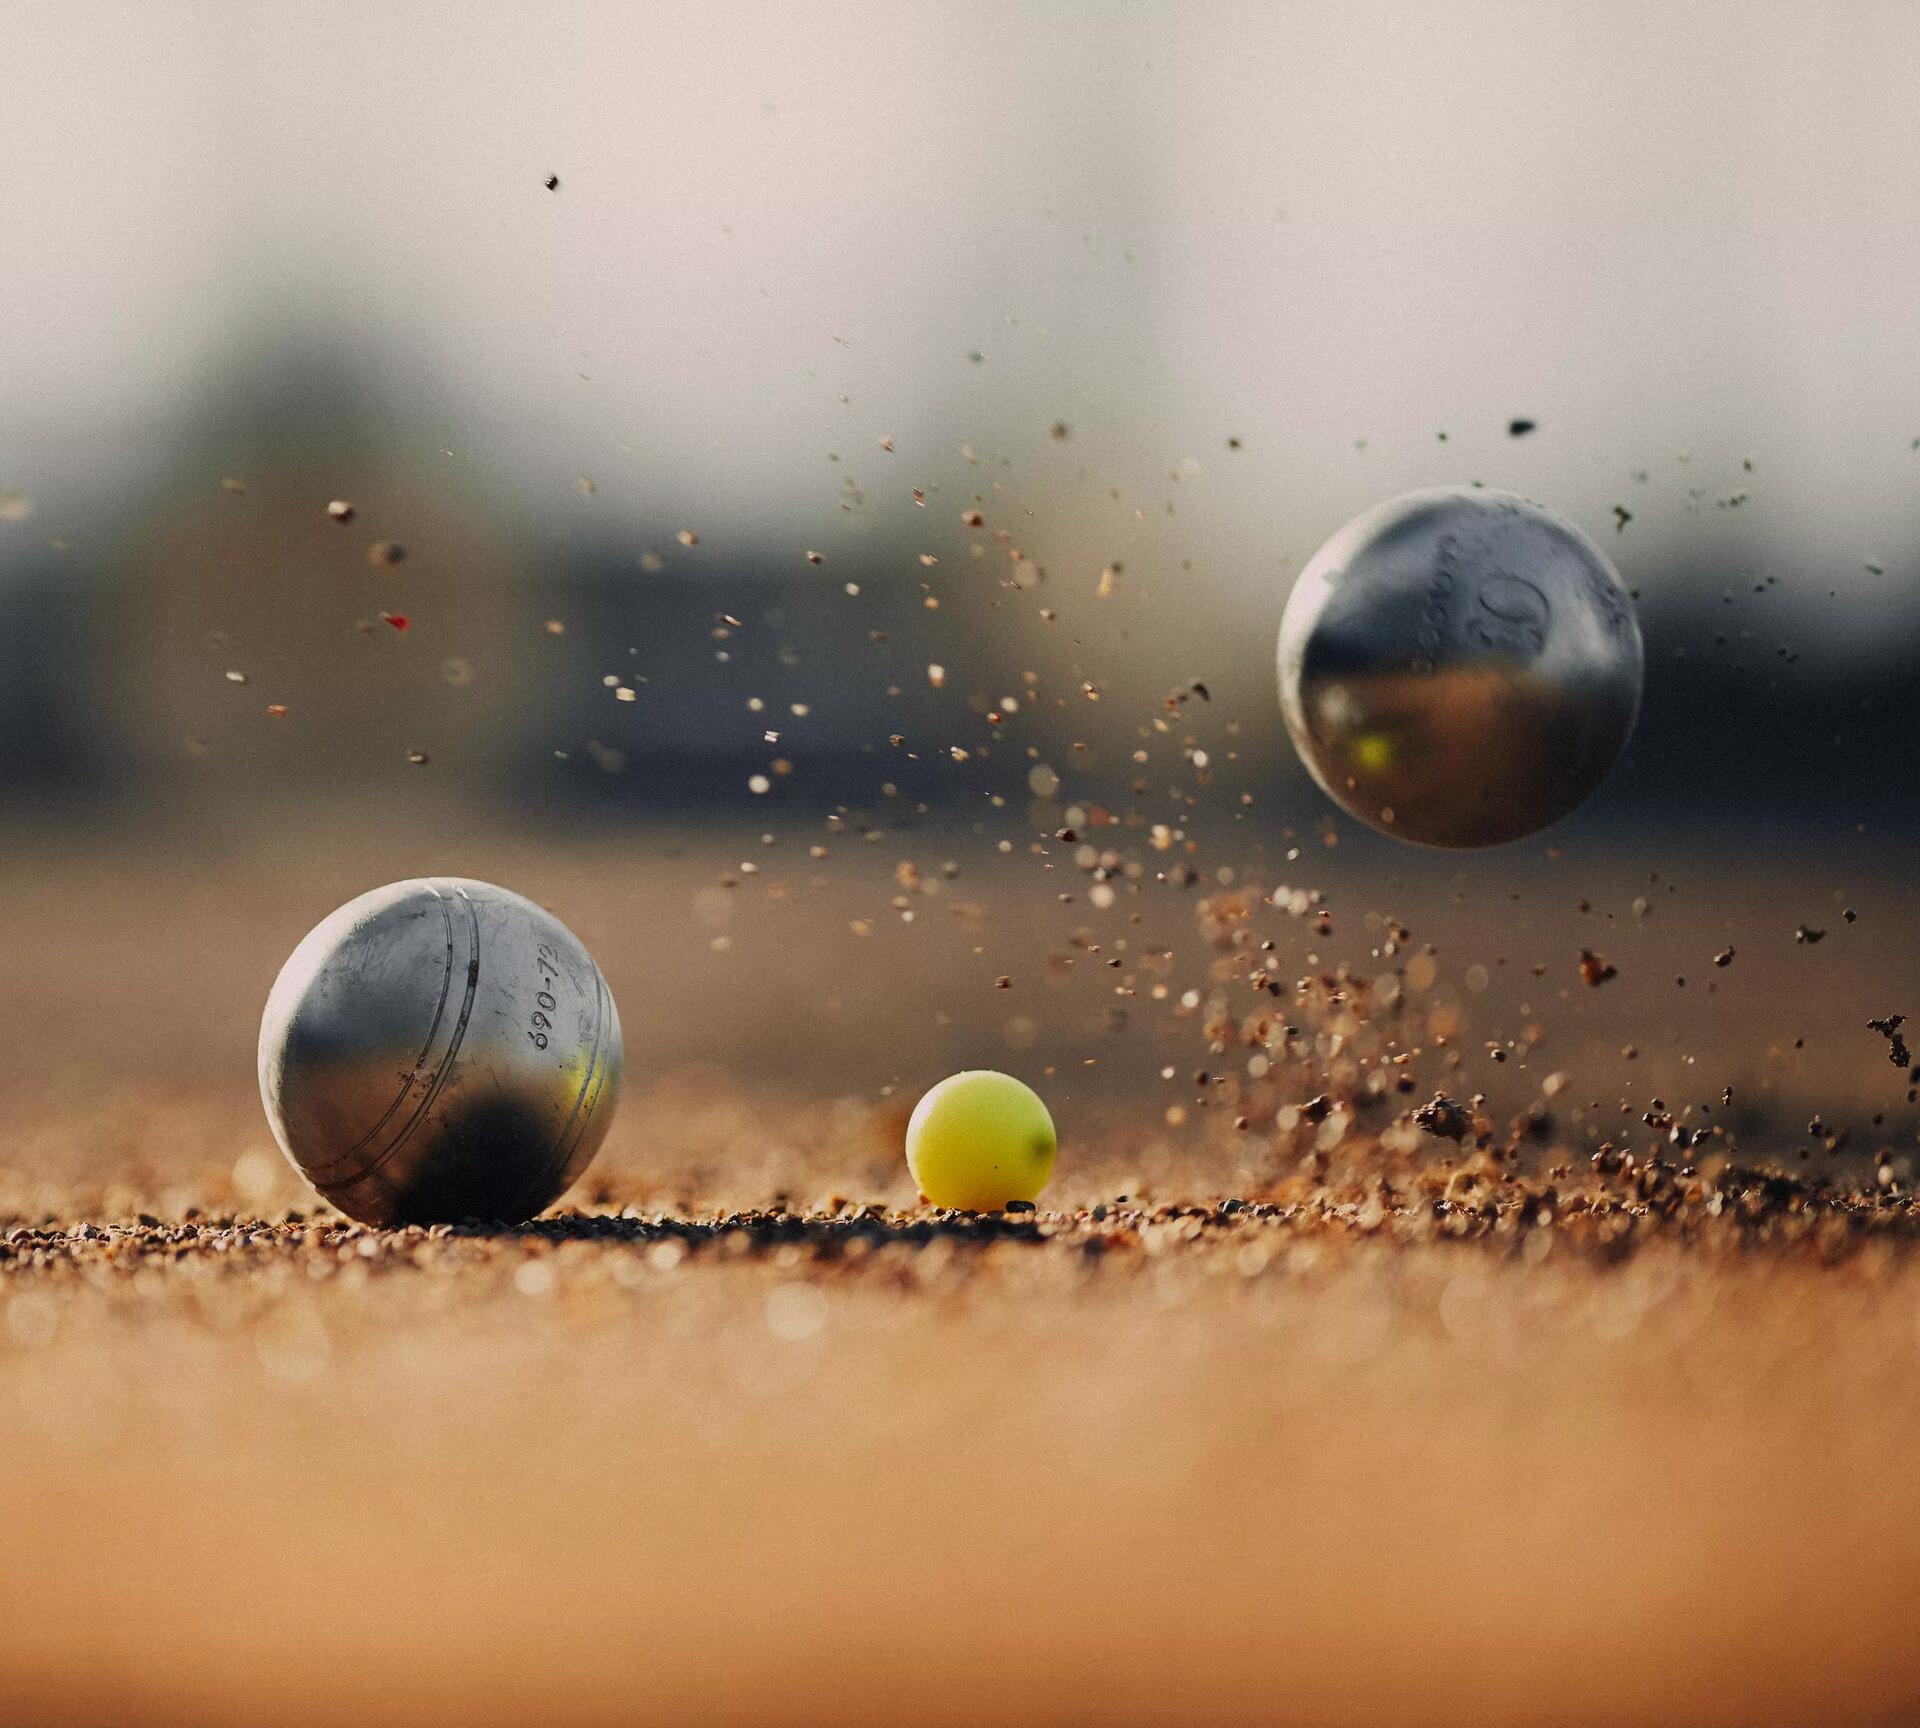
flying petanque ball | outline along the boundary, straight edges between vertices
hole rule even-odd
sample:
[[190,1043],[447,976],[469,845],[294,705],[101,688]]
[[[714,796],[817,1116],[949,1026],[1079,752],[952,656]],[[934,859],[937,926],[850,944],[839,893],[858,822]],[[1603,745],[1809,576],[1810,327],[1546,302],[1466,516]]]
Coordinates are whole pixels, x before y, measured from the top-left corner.
[[258,1072],[265,1113],[283,1153],[323,1196],[352,1219],[381,1226],[481,1220],[518,1224],[546,1208],[582,1174],[604,1137],[616,1105],[624,1059],[619,1021],[611,993],[592,957],[556,917],[515,893],[471,879],[408,880],[371,891],[339,908],[302,939],[272,987],[259,1033]]
[[1643,685],[1643,645],[1631,598],[1605,555],[1576,527],[1539,505],[1502,492],[1454,486],[1412,493],[1364,511],[1329,539],[1308,563],[1286,604],[1279,637],[1279,678],[1283,716],[1296,751],[1328,796],[1360,821],[1402,840],[1449,849],[1490,846],[1522,838],[1568,815],[1609,773],[1632,731]]
[[906,1130],[906,1160],[924,1198],[941,1207],[972,1210],[1000,1210],[1012,1202],[1034,1202],[1053,1172],[1058,1147],[1054,1125],[1040,1096],[1018,1079],[997,1071],[977,1070],[957,1073],[933,1086],[917,1104]]

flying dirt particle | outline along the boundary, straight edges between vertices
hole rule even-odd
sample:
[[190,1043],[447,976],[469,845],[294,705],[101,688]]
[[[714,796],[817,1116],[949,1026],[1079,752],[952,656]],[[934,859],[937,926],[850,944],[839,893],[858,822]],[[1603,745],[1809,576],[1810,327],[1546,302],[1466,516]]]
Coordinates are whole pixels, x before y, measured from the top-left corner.
[[1889,1059],[1896,1067],[1904,1069],[1912,1066],[1911,1052],[1900,1031],[1906,1020],[1905,1014],[1893,1014],[1880,1018],[1870,1019],[1867,1023],[1868,1028],[1880,1033],[1889,1043]]
[[1464,1142],[1472,1132],[1472,1121],[1467,1111],[1443,1093],[1437,1091],[1431,1100],[1414,1112],[1414,1121],[1418,1126],[1439,1137]]
[[375,568],[391,568],[401,563],[406,557],[406,550],[401,544],[391,541],[381,541],[370,545],[367,556],[369,564]]
[[1598,987],[1618,976],[1617,968],[1589,949],[1581,949],[1579,959],[1579,969],[1582,982],[1591,987]]

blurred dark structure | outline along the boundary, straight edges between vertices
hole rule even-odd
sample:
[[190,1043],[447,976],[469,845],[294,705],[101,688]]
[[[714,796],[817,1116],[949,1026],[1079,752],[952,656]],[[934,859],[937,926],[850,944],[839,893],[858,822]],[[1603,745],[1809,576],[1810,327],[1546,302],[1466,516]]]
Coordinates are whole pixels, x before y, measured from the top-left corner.
[[[145,434],[166,450],[158,480],[137,488],[104,484],[84,543],[52,544],[42,513],[0,523],[0,798],[14,808],[154,808],[406,796],[422,753],[438,785],[509,811],[766,811],[767,818],[869,808],[896,820],[1023,799],[1033,762],[1071,758],[1090,771],[1075,791],[1124,806],[1143,720],[1184,677],[1206,670],[1214,702],[1180,722],[1238,720],[1233,788],[1301,810],[1313,796],[1286,746],[1273,691],[1271,635],[1285,591],[1221,666],[1216,619],[1188,580],[1172,580],[1122,628],[1079,615],[1050,630],[1033,621],[1050,593],[1023,594],[993,561],[941,574],[937,614],[914,543],[881,528],[822,568],[807,563],[808,525],[735,539],[726,555],[681,547],[673,523],[603,516],[564,535],[544,529],[543,505],[454,458],[445,405],[396,395],[350,343],[240,335],[192,410]],[[1910,829],[1917,816],[1911,738],[1920,706],[1920,641],[1861,660],[1819,616],[1920,578],[1915,558],[1824,585],[1819,575],[1764,579],[1716,550],[1712,516],[1609,546],[1628,571],[1658,569],[1641,609],[1648,650],[1646,702],[1626,759],[1598,801],[1605,812],[1658,804],[1662,819],[1720,824],[1847,818]],[[1042,696],[1000,731],[985,714],[1037,665]],[[391,538],[407,548],[401,564],[371,567],[369,544]],[[327,519],[331,497],[355,503],[352,523]],[[1156,796],[1169,777],[1164,750],[1151,771]],[[1084,676],[1110,699],[1075,701]],[[939,687],[928,668],[965,655]]]

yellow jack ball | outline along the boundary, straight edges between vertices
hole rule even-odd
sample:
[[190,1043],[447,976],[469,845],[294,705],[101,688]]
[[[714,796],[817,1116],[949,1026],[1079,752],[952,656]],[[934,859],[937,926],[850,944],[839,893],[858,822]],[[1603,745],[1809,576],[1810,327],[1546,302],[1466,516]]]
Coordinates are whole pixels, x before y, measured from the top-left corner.
[[954,1074],[928,1090],[915,1109],[906,1132],[906,1162],[922,1194],[935,1205],[953,1209],[997,1210],[1014,1201],[1032,1202],[1043,1190],[1054,1168],[1057,1146],[1055,1127],[1042,1099],[1021,1081],[997,1071],[977,1070]]

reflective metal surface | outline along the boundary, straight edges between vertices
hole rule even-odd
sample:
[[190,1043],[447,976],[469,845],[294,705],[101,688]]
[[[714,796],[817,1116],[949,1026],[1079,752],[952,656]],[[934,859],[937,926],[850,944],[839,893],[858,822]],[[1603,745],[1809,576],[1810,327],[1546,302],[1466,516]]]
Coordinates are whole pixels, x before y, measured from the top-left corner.
[[326,1198],[351,1217],[379,1225],[484,1219],[519,1223],[547,1207],[582,1173],[602,1140],[617,1102],[623,1045],[613,998],[591,956],[557,919],[518,895],[477,881],[443,878],[400,882],[361,896],[329,916],[300,943],[272,988],[260,1031],[259,1078],[267,1115],[283,1152]]
[[1400,839],[1438,847],[1492,846],[1533,833],[1570,812],[1606,777],[1631,732],[1642,686],[1643,648],[1631,600],[1606,557],[1570,523],[1519,497],[1481,489],[1445,488],[1408,494],[1362,513],[1325,543],[1306,567],[1285,608],[1279,642],[1280,699],[1292,742],[1323,790],[1357,819]]

